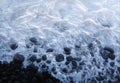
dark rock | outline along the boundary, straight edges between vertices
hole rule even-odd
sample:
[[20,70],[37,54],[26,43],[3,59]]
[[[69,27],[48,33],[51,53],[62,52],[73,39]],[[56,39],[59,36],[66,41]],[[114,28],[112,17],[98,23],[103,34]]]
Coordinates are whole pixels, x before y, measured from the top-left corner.
[[2,83],[2,80],[0,78],[0,83]]
[[20,81],[16,81],[13,83],[20,83]]
[[27,66],[27,70],[30,71],[37,72],[38,68],[38,67],[33,64],[29,64],[31,65]]
[[71,56],[67,56],[66,59],[68,61],[72,61],[73,59],[73,57]]
[[43,61],[46,61],[47,60],[47,56],[45,55],[43,55],[42,58]]
[[110,73],[113,75],[115,71],[114,69],[110,68],[109,69]]
[[37,48],[35,47],[33,50],[33,52],[37,53],[35,52],[37,52]]
[[57,71],[56,70],[56,68],[54,67],[50,70],[53,72]]
[[97,81],[101,81],[105,79],[103,76],[97,76],[96,79]]
[[33,77],[31,82],[34,83],[38,82],[37,81],[37,78],[35,77]]
[[35,55],[33,55],[28,59],[32,62],[36,61],[36,59],[37,59]]
[[36,60],[37,63],[41,62],[41,58],[39,58],[37,59]]
[[26,46],[28,48],[30,48],[34,45],[31,43],[27,43]]
[[47,67],[44,63],[41,67],[44,69]]
[[114,67],[113,66],[116,64],[114,62],[110,62],[110,66]]
[[51,62],[51,60],[47,60],[46,63],[50,64]]
[[11,43],[10,46],[11,49],[14,50],[18,47],[18,44],[14,42],[15,43]]
[[59,54],[55,56],[56,61],[59,62],[64,61],[64,55],[60,54]]
[[120,74],[120,67],[117,67],[117,70]]
[[70,83],[74,83],[73,77],[69,77]]
[[93,43],[90,43],[88,46],[88,47],[90,50],[93,49],[94,46]]
[[76,61],[81,61],[83,59],[79,57],[75,57],[75,58],[72,59]]
[[70,62],[71,61],[67,61],[66,60],[65,65],[68,65]]
[[93,76],[90,80],[90,83],[97,83],[97,81]]
[[[61,82],[50,74],[51,73],[45,72],[40,72],[38,71],[38,67],[33,64],[29,64],[26,68],[24,68],[21,66],[20,65],[21,69],[20,67],[19,69],[15,67],[16,65],[13,61],[9,63],[6,63],[5,60],[2,64],[1,62],[0,71],[0,83],[40,83],[40,82],[44,83],[48,82],[49,83],[59,83]],[[55,72],[57,73],[56,70]],[[47,69],[47,66],[46,67]]]
[[75,69],[77,68],[77,62],[76,61],[72,61],[72,68]]
[[62,71],[64,73],[68,73],[68,70],[65,68],[63,68]]
[[51,48],[49,48],[49,50],[48,48],[46,52],[53,52],[55,50]]
[[55,71],[52,73],[57,74],[57,72]]
[[112,61],[113,60],[115,59],[115,55],[114,54],[110,54],[109,57]]
[[75,50],[79,50],[81,46],[77,45],[75,45]]
[[9,66],[9,63],[7,61],[3,61],[2,65],[3,64],[5,66]]
[[30,41],[36,45],[38,44],[38,41],[36,37],[32,37],[31,36]]
[[46,82],[44,83],[55,83],[50,79],[46,79]]
[[79,64],[79,66],[85,65],[84,61],[81,61]]
[[71,49],[67,47],[65,47],[64,50],[65,54],[69,55],[70,53],[71,55]]
[[107,60],[109,58],[113,60],[115,59],[115,55],[114,54],[113,55],[114,51],[112,48],[106,47],[105,48],[100,50],[100,53],[103,59]]
[[23,62],[25,59],[23,55],[19,53],[16,53],[14,57],[13,56],[13,61],[16,63],[23,63]]
[[1,60],[0,62],[0,66],[2,64]]
[[110,53],[114,53],[114,50],[113,49],[109,47],[105,47],[104,50],[106,50],[110,52]]

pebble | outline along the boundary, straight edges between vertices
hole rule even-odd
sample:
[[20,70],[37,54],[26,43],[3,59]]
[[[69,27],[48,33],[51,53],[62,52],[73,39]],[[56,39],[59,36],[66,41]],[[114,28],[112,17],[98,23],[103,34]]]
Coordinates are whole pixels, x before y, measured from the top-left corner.
[[69,63],[71,62],[67,61],[66,60],[65,65],[69,65]]
[[114,62],[110,62],[110,66],[112,67],[116,64]]
[[14,42],[15,43],[10,44],[10,48],[13,50],[16,50],[14,49],[18,48],[18,44]]
[[41,58],[39,58],[35,60],[37,61],[35,62],[40,63],[41,62]]
[[13,58],[13,61],[16,63],[23,63],[23,62],[25,59],[23,55],[19,53],[16,53]]
[[47,60],[46,63],[50,64],[51,62],[51,60]]
[[55,60],[58,62],[60,62],[64,61],[64,55],[60,54],[59,54],[55,56]]
[[113,60],[115,59],[115,55],[114,54],[110,54],[109,57],[112,61]]
[[67,47],[66,48],[65,46],[64,51],[66,55],[70,55],[71,53],[71,49]]
[[49,48],[49,50],[48,48],[46,52],[53,52],[55,50],[51,48]]
[[29,40],[36,45],[38,44],[38,41],[36,37],[31,37]]
[[104,50],[106,50],[110,52],[110,53],[114,53],[114,50],[113,49],[109,47],[105,47]]
[[44,69],[47,67],[44,63],[41,67]]
[[73,59],[73,57],[71,56],[67,56],[66,59],[68,61],[72,61]]
[[77,67],[77,62],[76,61],[72,61],[72,69],[76,69]]
[[32,62],[36,61],[37,57],[34,55],[33,55],[28,59]]
[[109,57],[112,61],[113,60],[115,59],[114,50],[112,48],[106,47],[105,48],[100,50],[100,53],[103,59],[108,60]]
[[50,70],[53,72],[57,71],[56,70],[56,68],[54,67]]
[[47,60],[47,56],[45,55],[43,55],[41,59],[44,61],[46,61]]
[[37,48],[35,47],[33,50],[34,54],[35,53],[37,52]]
[[65,68],[63,68],[62,71],[64,73],[68,73],[68,70]]
[[29,64],[31,65],[27,66],[27,70],[30,71],[37,72],[38,68],[38,67],[33,64]]

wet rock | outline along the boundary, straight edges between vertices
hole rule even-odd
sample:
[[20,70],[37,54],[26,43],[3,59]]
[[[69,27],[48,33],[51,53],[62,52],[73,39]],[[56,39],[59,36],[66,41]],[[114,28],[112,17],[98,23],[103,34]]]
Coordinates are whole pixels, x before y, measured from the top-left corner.
[[109,58],[113,60],[115,59],[115,55],[114,54],[113,55],[114,51],[112,48],[106,47],[105,48],[100,50],[100,53],[103,59],[107,60]]
[[45,55],[43,55],[41,59],[44,61],[46,61],[47,60],[47,56]]
[[97,81],[101,81],[105,79],[103,76],[97,76],[96,79]]
[[110,54],[109,57],[112,61],[113,60],[115,59],[115,55],[114,54]]
[[30,48],[34,45],[31,43],[27,43],[26,46],[28,48]]
[[63,68],[62,71],[64,73],[68,73],[68,72],[67,68]]
[[14,42],[10,44],[10,48],[13,50],[16,50],[14,49],[18,48],[18,44],[15,42]]
[[16,81],[13,83],[20,83],[20,81]]
[[72,69],[76,69],[77,67],[77,62],[76,61],[72,61]]
[[50,64],[51,62],[51,60],[47,60],[46,63]]
[[64,61],[64,55],[60,54],[59,54],[55,56],[55,60],[58,62]]
[[3,63],[3,65],[8,67],[9,65],[10,64],[6,61],[3,61],[2,65]]
[[37,59],[36,60],[37,63],[41,62],[41,58],[39,58]]
[[105,47],[104,50],[106,50],[110,52],[110,53],[114,53],[114,50],[113,49],[109,47]]
[[79,50],[81,46],[77,45],[75,45],[75,50]]
[[33,50],[34,54],[35,53],[37,52],[37,48],[35,47]]
[[37,81],[37,78],[35,77],[33,77],[31,82],[34,83],[38,82]]
[[79,64],[79,66],[85,65],[84,61],[81,61]]
[[64,50],[65,54],[67,55],[71,54],[71,49],[67,47],[65,47]]
[[66,60],[65,65],[68,65],[70,62],[71,61],[67,61]]
[[49,50],[48,48],[46,52],[53,52],[55,50],[51,48],[49,48]]
[[21,53],[16,53],[13,58],[13,61],[16,63],[23,63],[24,59],[25,61],[24,55],[20,54]]
[[117,70],[120,74],[120,67],[117,67]]
[[56,70],[56,68],[54,67],[50,70],[53,72],[57,71]]
[[[26,68],[24,68],[21,66],[19,67],[22,67],[18,69],[17,67],[17,70],[15,66],[16,66],[13,61],[9,63],[8,62],[6,66],[6,62],[2,63],[1,62],[0,71],[0,83],[40,83],[40,82],[44,83],[48,82],[48,83],[52,82],[50,83],[59,83],[61,82],[50,74],[51,73],[45,72],[38,72],[38,67],[33,64],[29,64]],[[7,66],[8,65],[10,66]],[[51,80],[48,80],[49,79]]]
[[88,47],[90,50],[93,49],[94,45],[95,44],[91,43],[87,45],[89,46]]
[[73,59],[73,57],[71,56],[67,56],[66,59],[68,61],[72,61]]
[[41,67],[44,69],[47,67],[44,63]]
[[81,61],[83,59],[80,57],[76,57],[72,59],[76,61]]
[[31,71],[36,72],[37,72],[38,68],[38,67],[33,64],[31,64],[27,66],[27,70],[33,72]]
[[110,62],[110,66],[112,67],[116,64],[114,62]]
[[28,59],[32,62],[36,61],[37,57],[34,55],[33,55]]
[[54,83],[51,79],[47,79],[45,83]]
[[29,40],[36,45],[38,44],[38,41],[36,37],[31,37]]

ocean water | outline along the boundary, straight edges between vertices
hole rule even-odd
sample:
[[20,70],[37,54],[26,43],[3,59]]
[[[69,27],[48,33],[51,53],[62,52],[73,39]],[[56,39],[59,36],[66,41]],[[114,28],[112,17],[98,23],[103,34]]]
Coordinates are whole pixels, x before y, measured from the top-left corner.
[[[19,52],[23,54],[24,55],[26,59],[24,62],[24,66],[28,65],[31,62],[27,61],[31,54],[32,54],[36,55],[39,59],[42,55],[46,54],[48,59],[49,59],[53,62],[49,65],[49,70],[53,76],[54,76],[59,79],[64,83],[69,83],[70,79],[68,78],[73,77],[74,82],[77,83],[88,82],[88,79],[90,79],[93,77],[97,76],[99,71],[100,72],[105,73],[108,68],[110,67],[109,63],[106,64],[108,65],[104,65],[104,60],[100,55],[100,50],[105,47],[109,47],[113,49],[115,52],[115,60],[109,60],[108,62],[115,62],[115,66],[112,68],[116,71],[113,75],[117,75],[117,71],[116,68],[120,66],[119,64],[120,56],[120,0],[0,0],[0,60],[2,61],[7,60],[8,62],[11,61],[15,53]],[[65,64],[66,60],[63,61],[59,63],[55,61],[55,55],[58,54],[63,54],[66,59],[67,55],[64,54],[64,52],[63,48],[68,46],[71,50],[71,52],[70,56],[80,58],[84,61],[83,69],[78,68],[73,70],[72,69],[71,64],[66,66]],[[28,39],[32,37],[36,37],[40,44],[38,45],[31,45],[31,42]],[[9,45],[13,42],[17,42],[19,47],[15,50],[11,50],[10,46]],[[92,43],[94,47],[92,50],[93,55],[94,53],[94,57],[92,56],[88,47],[88,45]],[[51,53],[46,53],[47,48],[51,48],[55,49],[55,51]],[[57,74],[54,74],[51,70],[52,67],[56,67]],[[63,74],[62,69],[66,67],[69,72],[70,73],[64,73]],[[38,63],[34,62],[41,70],[41,64],[46,63],[44,62]],[[38,52],[34,53],[32,49],[37,48]],[[96,64],[92,64],[94,58],[97,61]],[[30,45],[32,46],[30,48],[26,48],[26,45]],[[106,76],[107,79],[111,79],[110,75]],[[80,46],[79,50],[78,48],[77,50],[75,46]],[[79,64],[79,61],[77,61],[77,64]],[[101,66],[98,69],[97,66]],[[112,80],[115,80],[114,76]]]

